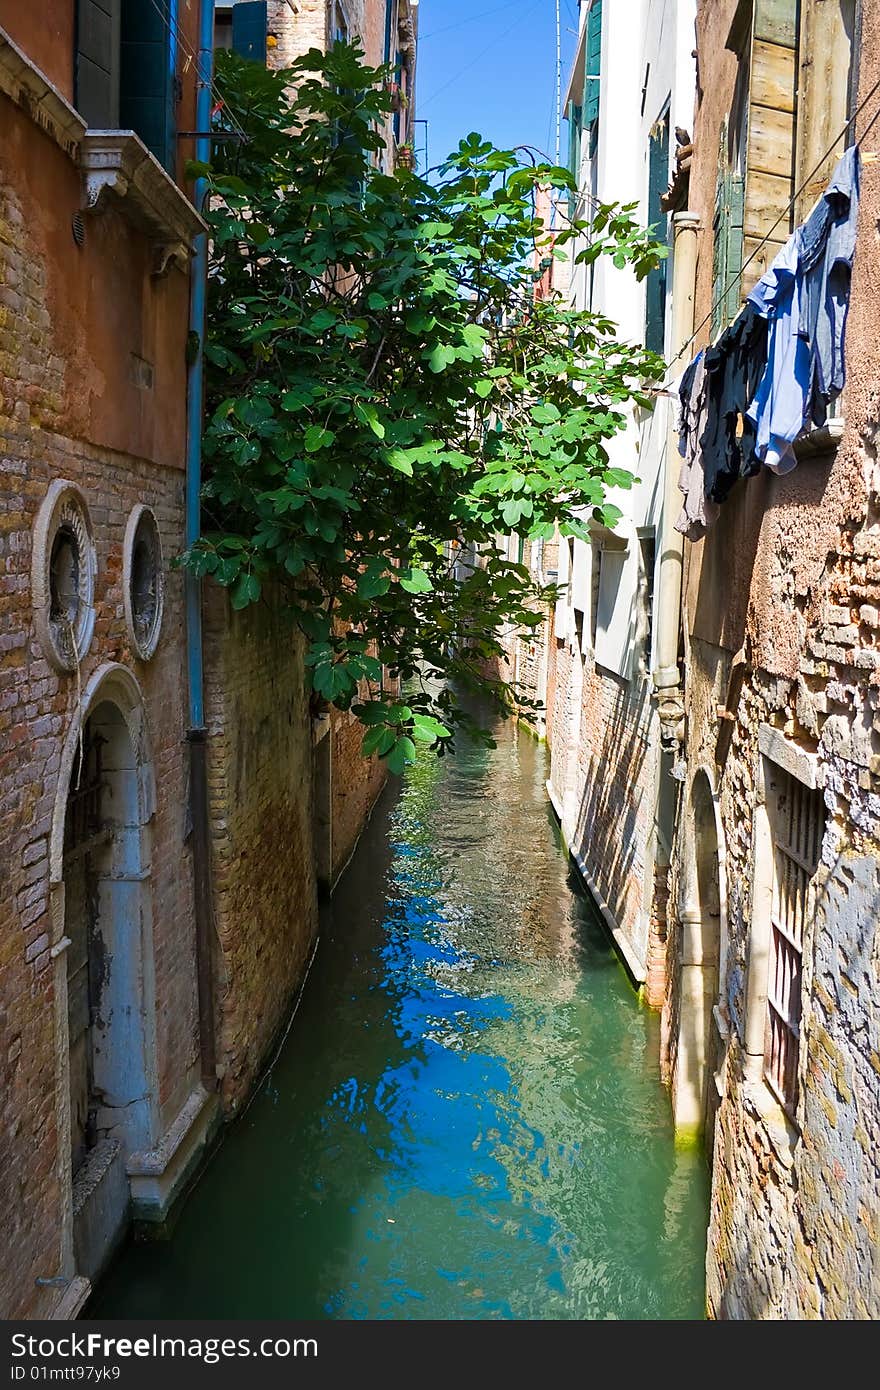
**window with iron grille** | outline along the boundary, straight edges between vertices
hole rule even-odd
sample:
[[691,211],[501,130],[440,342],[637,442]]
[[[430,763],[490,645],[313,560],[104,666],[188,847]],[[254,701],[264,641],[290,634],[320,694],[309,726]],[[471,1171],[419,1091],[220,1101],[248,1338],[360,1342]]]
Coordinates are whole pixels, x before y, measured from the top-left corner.
[[825,819],[823,795],[778,769],[773,769],[777,793],[773,823],[774,875],[771,917],[771,931],[764,1069],[765,1079],[788,1114],[793,1117],[796,1105],[802,990],[803,936],[813,908],[813,881],[819,864]]

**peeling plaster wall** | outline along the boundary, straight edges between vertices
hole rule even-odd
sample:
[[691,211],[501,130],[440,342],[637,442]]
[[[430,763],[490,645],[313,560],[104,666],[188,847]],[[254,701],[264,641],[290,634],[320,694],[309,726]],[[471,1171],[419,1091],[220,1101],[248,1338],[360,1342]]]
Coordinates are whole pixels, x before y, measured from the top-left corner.
[[[880,861],[880,469],[877,462],[880,408],[880,262],[877,253],[880,183],[874,166],[866,166],[847,341],[848,381],[844,400],[845,434],[836,452],[805,460],[784,480],[765,474],[737,487],[706,539],[687,550],[687,789],[701,765],[715,766],[719,722],[715,707],[726,702],[733,654],[743,648],[747,667],[728,752],[719,771],[720,811],[727,856],[729,948],[719,1002],[731,1034],[722,1067],[723,1093],[715,1124],[713,1183],[707,1266],[707,1308],[716,1318],[876,1318],[880,1312]],[[817,754],[827,813],[814,919],[805,934],[799,1099],[795,1126],[786,1120],[764,1083],[744,1075],[747,976],[753,919],[756,812],[760,801],[758,729],[769,724],[797,746]],[[691,204],[703,217],[696,308],[699,321],[711,299],[711,227],[719,121],[730,104],[734,71],[722,45],[735,5],[718,1],[700,5],[698,25],[702,100],[698,107]],[[675,1084],[681,909],[685,895],[691,827],[683,817],[673,855],[668,992],[664,1021],[665,1070]],[[880,75],[880,12],[864,6],[860,91],[865,94]]]

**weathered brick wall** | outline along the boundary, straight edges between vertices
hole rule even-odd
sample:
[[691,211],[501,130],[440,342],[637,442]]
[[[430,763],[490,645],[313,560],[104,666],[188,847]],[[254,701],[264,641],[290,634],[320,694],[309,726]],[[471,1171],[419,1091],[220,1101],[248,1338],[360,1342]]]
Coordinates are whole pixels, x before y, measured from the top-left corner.
[[[836,453],[802,462],[788,478],[757,478],[733,494],[708,538],[688,555],[688,620],[691,633],[687,688],[689,785],[699,767],[714,767],[718,724],[716,704],[725,699],[732,656],[742,647],[748,664],[729,751],[720,774],[720,806],[727,863],[727,966],[719,997],[731,1033],[723,1075],[725,1093],[715,1122],[713,1183],[707,1269],[707,1303],[712,1316],[771,1318],[876,1318],[880,1312],[880,961],[880,621],[880,471],[878,467],[880,270],[875,252],[880,185],[865,177],[848,333],[844,437]],[[760,761],[758,730],[762,722],[779,730],[797,747],[817,753],[827,815],[814,918],[805,931],[800,1093],[795,1125],[786,1119],[763,1083],[744,1076],[747,971],[753,920],[754,841]],[[688,874],[687,819],[683,817],[673,859],[666,1069],[675,1069],[677,920]],[[861,94],[878,79],[880,15],[867,6],[863,12]],[[702,82],[715,115],[723,95],[705,63]],[[710,228],[708,176],[703,193]],[[712,249],[704,234],[704,261]]]
[[225,593],[212,586],[206,592],[206,711],[209,730],[209,792],[218,955],[218,1057],[225,1105],[233,1111],[248,1093],[294,1001],[313,950],[317,931],[317,902],[312,842],[312,746],[301,644],[285,616],[268,600],[236,615],[229,607]]
[[[60,1291],[36,1289],[34,1278],[59,1273],[61,1215],[70,1157],[59,1149],[60,1111],[68,1102],[55,1083],[60,1061],[54,1028],[55,982],[65,965],[49,955],[64,927],[49,915],[49,838],[55,798],[67,795],[59,780],[62,748],[78,711],[79,694],[103,662],[123,662],[141,686],[152,755],[157,807],[150,823],[152,912],[158,1009],[155,1028],[162,1123],[170,1124],[198,1075],[190,858],[185,826],[186,774],[182,582],[176,573],[166,573],[164,620],[158,650],[150,663],[136,661],[128,646],[121,589],[123,534],[133,505],[147,503],[157,516],[166,561],[181,549],[184,376],[177,370],[177,388],[140,401],[137,418],[126,417],[130,397],[122,387],[113,409],[117,372],[125,374],[131,353],[184,358],[187,282],[176,270],[169,282],[151,283],[144,270],[149,254],[112,210],[91,227],[82,253],[73,245],[68,223],[81,198],[78,176],[66,156],[0,95],[0,555],[0,1114],[1,1309],[5,1316],[48,1316]],[[88,504],[97,552],[96,627],[78,677],[58,674],[46,659],[34,631],[30,572],[33,521],[52,479],[65,478],[80,486]],[[89,320],[109,311],[120,316],[112,351],[105,351],[106,336],[89,336]],[[163,414],[162,426],[141,423],[146,412]],[[63,256],[57,228],[64,224]]]
[[353,853],[359,837],[387,778],[386,764],[377,758],[365,759],[360,752],[365,728],[347,714],[337,712],[332,715],[331,736],[333,740],[332,759],[332,877],[334,881],[342,871]]

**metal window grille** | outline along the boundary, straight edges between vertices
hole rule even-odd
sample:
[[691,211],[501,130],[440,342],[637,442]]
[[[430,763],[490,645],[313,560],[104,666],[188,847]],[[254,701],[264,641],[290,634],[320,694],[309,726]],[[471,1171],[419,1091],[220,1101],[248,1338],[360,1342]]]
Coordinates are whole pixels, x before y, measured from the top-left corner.
[[793,1117],[796,1107],[802,992],[803,935],[812,907],[812,884],[819,864],[825,819],[822,793],[807,787],[786,773],[777,772],[778,799],[774,827],[774,880],[771,921],[772,933],[768,990],[768,1013],[765,1043],[765,1078],[788,1114]]

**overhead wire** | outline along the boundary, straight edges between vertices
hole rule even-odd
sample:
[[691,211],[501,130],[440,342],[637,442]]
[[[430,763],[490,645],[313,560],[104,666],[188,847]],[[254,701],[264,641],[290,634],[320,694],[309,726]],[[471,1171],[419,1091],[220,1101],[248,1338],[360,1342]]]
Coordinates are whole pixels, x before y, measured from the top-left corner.
[[[708,311],[668,366],[673,366],[683,359],[719,306],[723,304],[728,294],[742,279],[743,273],[771,238],[773,232],[792,211],[799,198],[862,112],[870,100],[880,88],[880,78],[877,80],[792,196],[786,207],[780,212],[771,226],[743,263],[740,268],[712,303]],[[859,138],[863,139],[880,115],[880,106]],[[654,389],[658,394],[667,390],[673,382],[665,381],[662,386]]]
[[493,37],[492,41],[439,88],[434,91],[427,99],[419,102],[419,109],[423,110],[441,94],[456,82],[504,39],[528,19],[533,12],[542,4],[543,0],[536,1],[506,29]]
[[[170,35],[194,67],[198,80],[205,81],[211,93],[215,105],[223,105],[223,99],[211,73],[206,77],[202,71],[198,55],[180,25],[180,21],[174,18],[168,0],[149,0],[154,9],[168,29]],[[244,129],[232,113],[224,107],[224,113],[232,128],[234,133],[244,140],[246,136]]]

